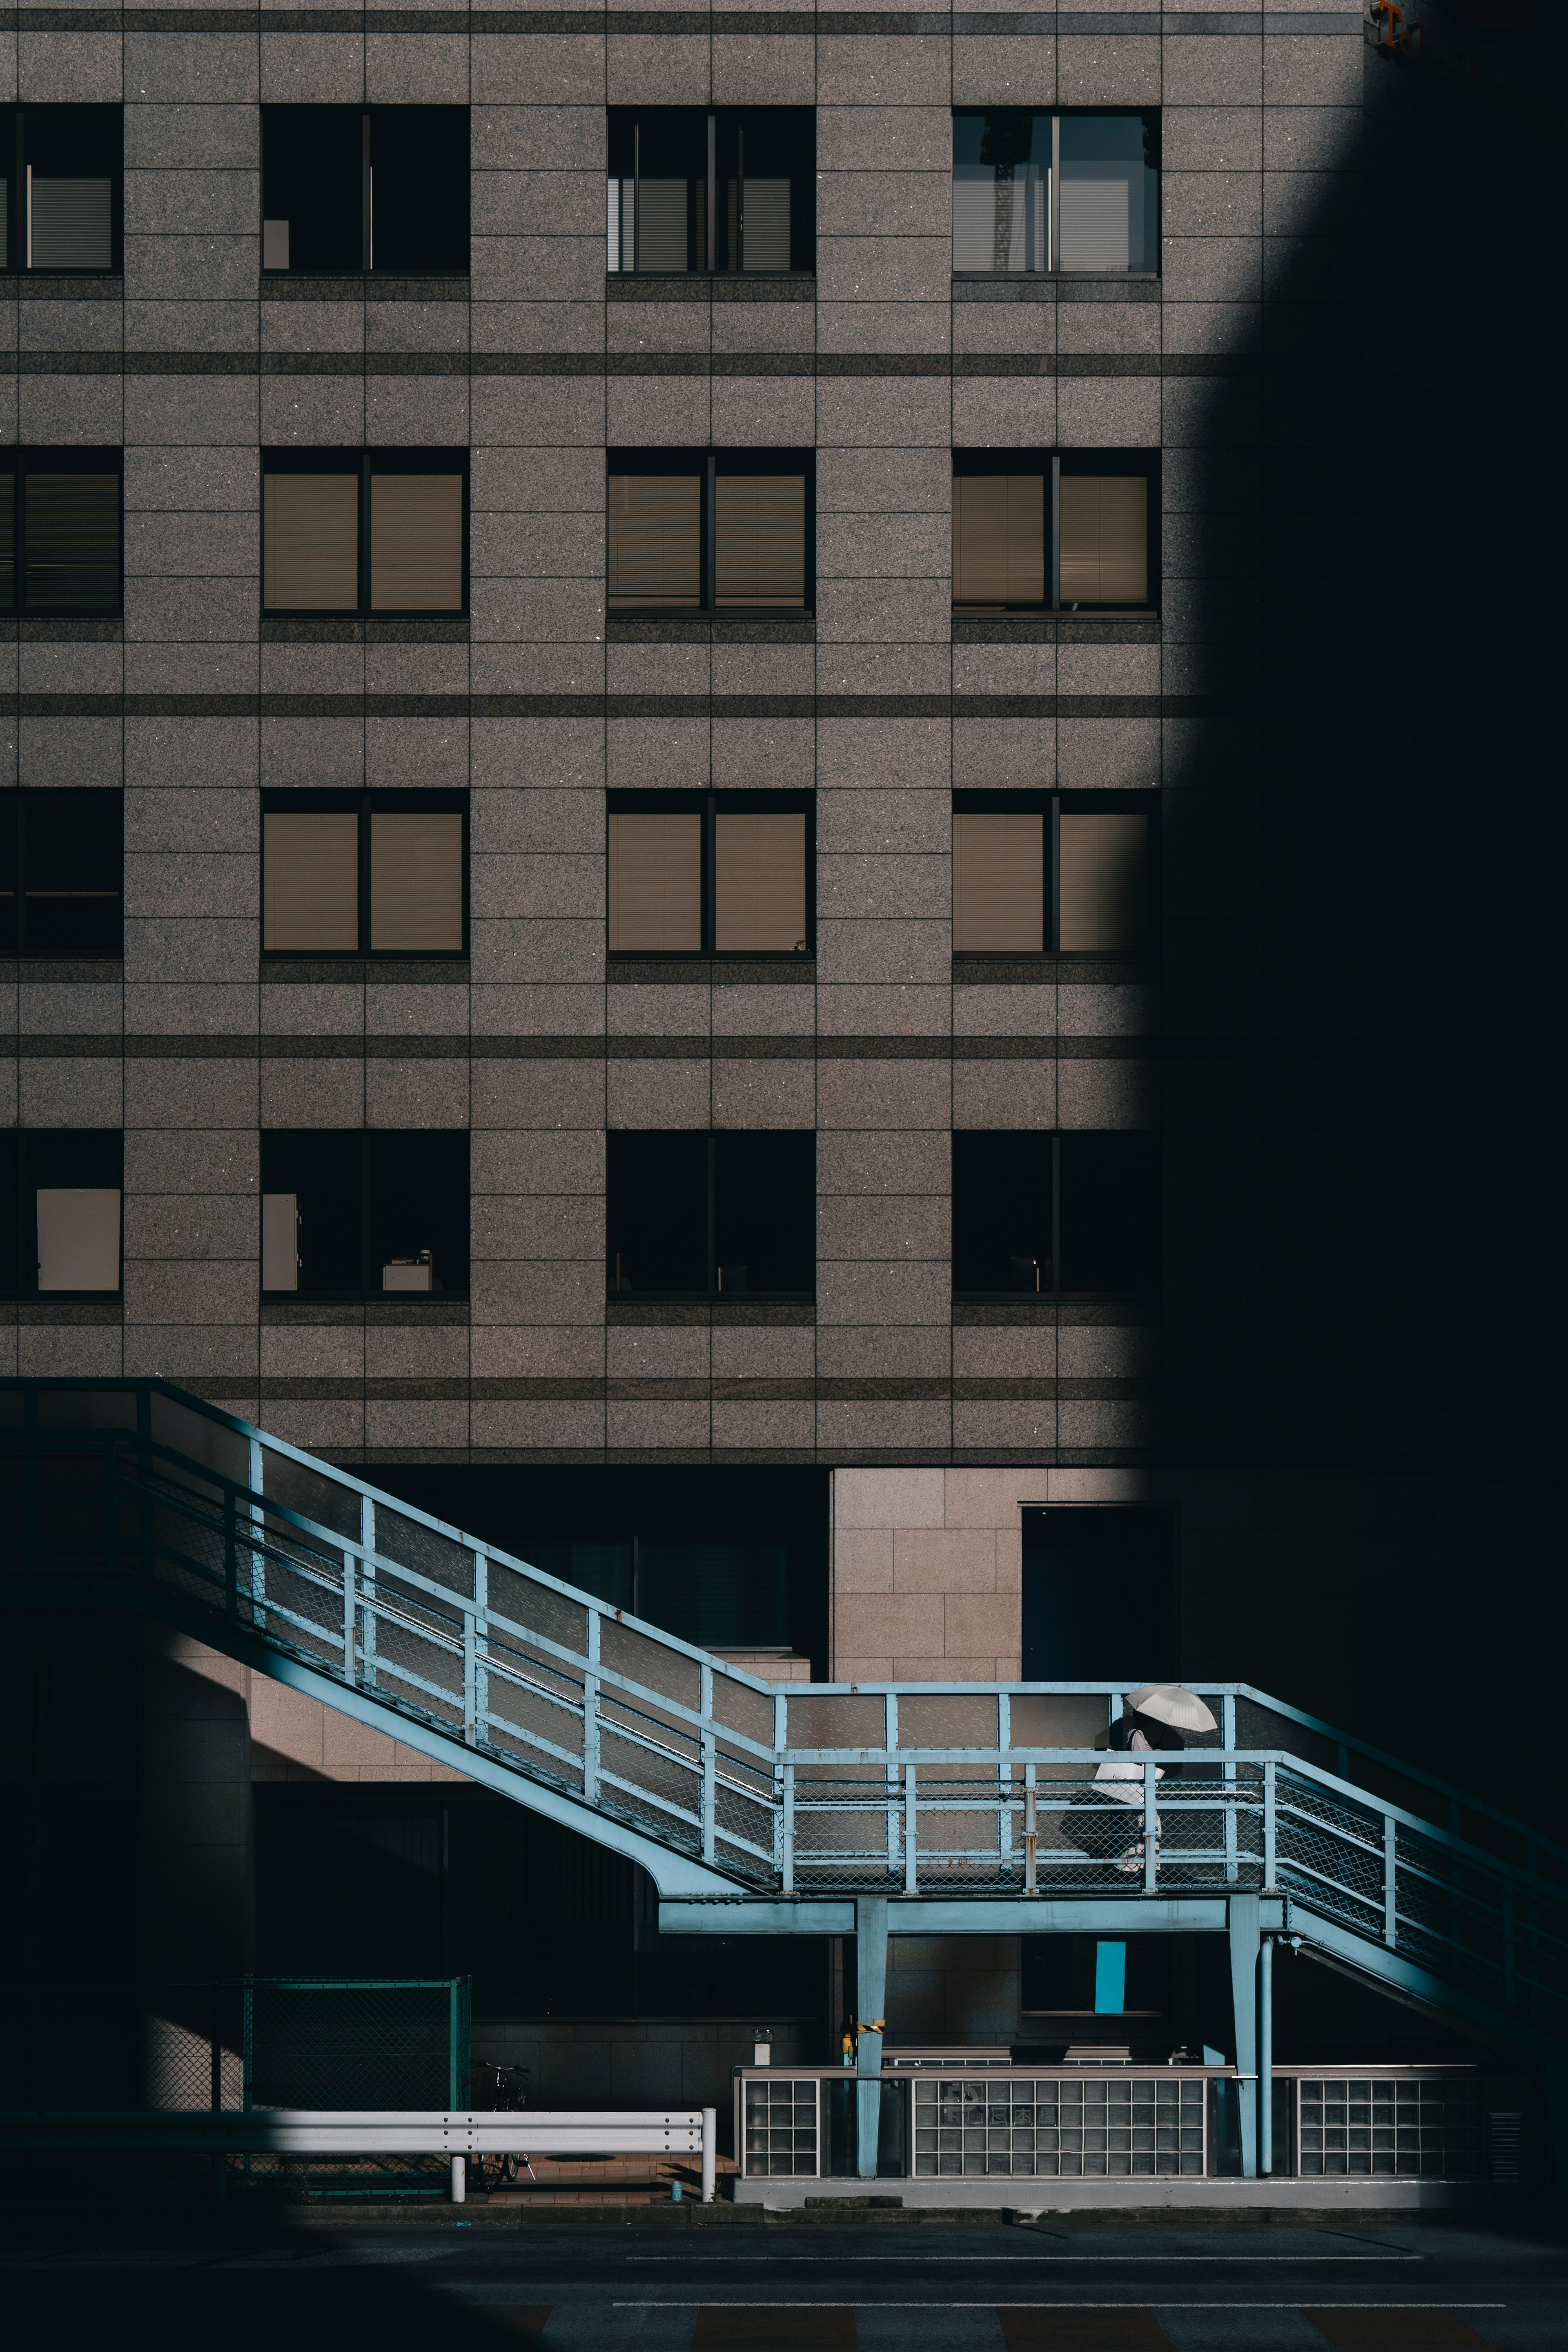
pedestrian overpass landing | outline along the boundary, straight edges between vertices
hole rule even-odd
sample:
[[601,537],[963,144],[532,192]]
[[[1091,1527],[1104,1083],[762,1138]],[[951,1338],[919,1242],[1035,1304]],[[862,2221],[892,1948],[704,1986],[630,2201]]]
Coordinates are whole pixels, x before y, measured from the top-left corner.
[[[0,1604],[144,1612],[641,1864],[659,1890],[661,1926],[683,1933],[839,1934],[857,1937],[858,2015],[879,2020],[888,1934],[1218,1932],[1230,1936],[1238,2067],[1258,2057],[1252,1984],[1273,1937],[1298,1938],[1332,1964],[1545,2064],[1560,2090],[1568,2030],[1568,1851],[1459,1790],[1245,1685],[1196,1683],[1219,1727],[1189,1745],[1179,1772],[1108,1790],[1095,1780],[1108,1727],[1136,1684],[770,1685],[161,1381],[0,1381]],[[879,2065],[880,2034],[862,2034],[861,2072]]]

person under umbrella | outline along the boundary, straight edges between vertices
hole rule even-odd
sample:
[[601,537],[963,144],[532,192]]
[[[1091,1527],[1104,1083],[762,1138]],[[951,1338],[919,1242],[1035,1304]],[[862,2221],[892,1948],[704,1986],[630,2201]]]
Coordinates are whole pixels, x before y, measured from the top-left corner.
[[[1112,1753],[1095,1773],[1095,1784],[1111,1802],[1142,1809],[1144,1800],[1144,1767],[1140,1759],[1150,1753],[1180,1751],[1186,1746],[1184,1732],[1216,1729],[1215,1718],[1202,1700],[1178,1684],[1159,1684],[1140,1687],[1125,1695],[1122,1715],[1110,1726],[1110,1743]],[[1142,1868],[1146,1842],[1142,1838],[1124,1851],[1115,1867],[1128,1875]],[[1155,1767],[1156,1780],[1180,1769],[1180,1766]],[[1153,1820],[1157,1852],[1162,1825],[1157,1812]]]

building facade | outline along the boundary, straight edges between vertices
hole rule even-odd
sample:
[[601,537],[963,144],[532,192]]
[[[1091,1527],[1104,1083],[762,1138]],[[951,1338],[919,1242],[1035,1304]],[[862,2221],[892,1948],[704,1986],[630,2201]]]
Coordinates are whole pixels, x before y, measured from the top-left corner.
[[[1549,1413],[1555,809],[1548,696],[1562,459],[1550,439],[1561,26],[1486,32],[1438,0],[1413,51],[1345,0],[1293,11],[548,14],[71,13],[0,37],[16,160],[7,184],[14,865],[11,1370],[71,1377],[155,1372],[768,1675],[859,1682],[1193,1674],[1247,1680],[1445,1769],[1454,1732],[1433,1696],[1463,1683],[1475,1786],[1499,1801],[1561,1809],[1558,1750],[1518,1675],[1521,1626],[1562,1630]],[[411,1964],[392,1923],[452,1864],[432,1767],[200,1652],[102,1636],[102,1676],[124,1696],[117,1782],[148,1969]],[[580,2018],[561,1984],[498,1977],[489,2012],[569,2089],[668,2095],[728,2066],[736,1998],[777,2013],[807,2057],[835,2023],[827,1953],[786,1977],[697,1977],[580,1858],[475,1835],[474,1874],[528,1938],[568,1885],[578,1945],[623,1954]],[[904,2038],[1019,2039],[1033,2010],[1026,1954],[920,1948],[889,1997]],[[280,1908],[291,1872],[325,1887],[354,1840],[381,1857],[370,1942]],[[88,1215],[54,1244],[50,1202],[120,1195],[121,1255]],[[40,1691],[74,1639],[41,1622],[17,1654]],[[47,1700],[22,1773],[52,1781]],[[418,1966],[473,1964],[448,1927]]]

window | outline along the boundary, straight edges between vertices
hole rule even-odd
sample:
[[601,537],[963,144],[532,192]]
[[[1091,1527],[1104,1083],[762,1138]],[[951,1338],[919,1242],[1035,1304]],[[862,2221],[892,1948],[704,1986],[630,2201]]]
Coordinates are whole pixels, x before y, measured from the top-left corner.
[[805,612],[814,598],[810,520],[814,501],[814,460],[810,453],[645,450],[610,454],[607,493],[607,601],[610,611]]
[[1026,1681],[1085,1682],[1122,1676],[1130,1639],[1151,1676],[1169,1671],[1174,1601],[1171,1521],[1161,1508],[1071,1505],[1054,1507],[1025,1507],[1023,1514],[1023,1664]]
[[466,794],[403,793],[267,793],[263,800],[263,952],[267,955],[407,957],[459,955],[467,953],[468,810]]
[[263,611],[329,617],[401,614],[438,617],[463,614],[468,599],[468,460],[466,452],[415,450],[263,453]]
[[815,267],[816,125],[813,109],[610,108],[608,127],[607,267],[611,273],[810,272]]
[[1079,273],[1096,276],[1157,272],[1159,247],[1160,118],[1157,113],[1050,113],[1012,109],[963,109],[953,116],[953,271],[992,274]]
[[118,617],[121,608],[121,454],[119,450],[68,448],[0,451],[0,611],[35,615]]
[[118,958],[122,952],[122,793],[110,788],[12,788],[0,791],[0,955]]
[[467,272],[469,267],[469,110],[458,106],[274,105],[262,107],[262,267],[265,273]]
[[262,1290],[271,1294],[300,1293],[324,1297],[403,1293],[467,1297],[469,1256],[469,1138],[467,1130],[365,1130],[271,1131],[261,1134],[262,1227]]
[[1159,1278],[1159,1138],[1140,1131],[994,1132],[958,1130],[952,1137],[952,1269],[954,1292],[972,1295],[1129,1293],[1154,1289]]
[[119,1294],[121,1285],[122,1136],[119,1131],[13,1129],[0,1136],[0,1290],[9,1297],[61,1294],[84,1297]]
[[608,797],[607,945],[611,954],[805,954],[812,950],[812,803],[809,795],[616,793]]
[[122,167],[122,117],[121,106],[28,106],[0,108],[0,266],[11,272],[118,272],[121,267]]
[[813,1131],[616,1131],[607,1136],[606,1269],[611,1290],[667,1297],[812,1296],[815,1287],[816,1139]]
[[953,513],[953,603],[968,610],[1150,610],[1156,573],[1157,459],[1152,455],[1115,452],[1050,455],[1009,451],[954,452]]
[[1153,855],[1156,812],[1152,796],[965,793],[953,796],[953,953],[1138,953],[1152,947],[1154,929]]

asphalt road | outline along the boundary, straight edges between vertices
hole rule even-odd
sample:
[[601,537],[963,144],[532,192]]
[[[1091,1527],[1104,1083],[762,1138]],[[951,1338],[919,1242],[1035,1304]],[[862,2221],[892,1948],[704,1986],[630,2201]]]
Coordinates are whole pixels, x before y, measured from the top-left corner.
[[1028,2228],[893,2219],[877,2225],[797,2221],[671,2227],[677,2219],[500,2225],[427,2213],[416,2224],[290,2223],[169,2226],[146,2210],[99,2228],[81,2211],[29,2227],[13,2213],[0,2253],[0,2299],[15,2345],[205,2347],[216,2352],[494,2352],[526,2342],[541,2352],[1568,2352],[1568,2236],[1561,2220],[1490,2224],[1471,2220],[1185,2222],[1058,2220]]

